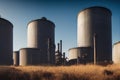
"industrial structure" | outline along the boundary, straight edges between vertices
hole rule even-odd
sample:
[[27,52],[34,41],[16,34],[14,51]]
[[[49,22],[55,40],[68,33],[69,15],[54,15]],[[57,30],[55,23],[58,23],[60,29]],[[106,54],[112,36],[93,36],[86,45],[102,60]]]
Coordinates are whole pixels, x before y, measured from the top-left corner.
[[48,64],[55,64],[55,37],[54,39],[55,33],[54,35],[55,30],[54,32],[55,25],[54,23],[48,20],[44,17],[41,19],[34,20],[30,22],[29,22],[27,30],[27,48],[24,48],[20,49],[20,65],[33,65]]
[[[78,14],[77,35],[77,42],[78,48],[74,48],[69,50],[70,54],[69,52],[69,57],[70,57],[69,61],[71,61],[75,59],[77,60],[80,56],[78,55],[84,54],[84,55],[86,54],[85,60],[86,58],[86,63],[91,62],[91,63],[95,62],[99,64],[100,63],[110,63],[112,60],[112,46],[111,29],[111,16],[112,14],[110,10],[104,7],[94,6],[95,7],[90,7],[85,9],[79,12],[81,13]],[[73,57],[71,56],[74,55]]]
[[59,43],[58,44],[58,48],[56,52],[55,53],[55,64],[58,65],[62,65],[62,52],[60,52]]
[[[62,40],[60,40],[60,43],[58,43],[57,51],[55,53],[55,25],[52,21],[48,20],[44,17],[43,17],[40,19],[33,20],[28,23],[27,32],[27,46],[26,48],[22,48],[18,51],[15,51],[13,52],[13,25],[9,21],[2,18],[0,18],[0,61],[0,65],[12,65],[12,64],[17,66],[19,65],[23,66],[30,65],[55,65],[53,64],[60,65],[65,65],[66,63],[65,53],[62,52]],[[68,56],[69,60],[69,64],[81,64],[92,63],[96,64],[107,63],[111,63],[113,59],[114,64],[115,63],[120,63],[120,49],[119,51],[120,45],[120,41],[114,44],[113,47],[113,55],[112,52],[112,45],[111,26],[111,18],[112,14],[110,10],[104,7],[94,6],[95,7],[90,7],[83,10],[78,14],[77,25],[77,47],[71,48],[69,50],[69,54]]]
[[120,65],[120,41],[116,43],[113,45],[113,52],[112,57],[113,63],[118,64],[119,63]]
[[13,54],[13,65],[18,66],[19,64],[19,51],[14,51]]
[[20,64],[18,65],[39,65],[43,63],[44,61],[44,56],[41,56],[43,55],[39,53],[41,53],[40,49],[36,48],[21,48],[20,51]]
[[66,63],[65,52],[62,53],[62,40],[59,41],[61,42],[57,44],[57,48],[58,47],[56,52],[55,53],[55,64],[58,65],[66,65]]
[[12,65],[13,60],[12,60],[13,46],[13,27],[12,23],[5,19],[1,18],[0,19],[0,65]]
[[[77,47],[69,49],[69,57],[68,55],[69,59],[69,64],[86,64],[88,61],[90,64],[91,60],[91,57],[93,57],[91,54],[93,53],[91,49],[91,47]],[[88,53],[90,54],[87,54]]]

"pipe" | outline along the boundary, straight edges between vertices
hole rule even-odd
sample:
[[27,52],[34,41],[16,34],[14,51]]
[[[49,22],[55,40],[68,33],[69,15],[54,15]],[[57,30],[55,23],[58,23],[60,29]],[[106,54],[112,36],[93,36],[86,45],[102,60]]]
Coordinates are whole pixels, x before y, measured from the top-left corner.
[[60,52],[62,55],[62,40],[60,40]]
[[59,43],[57,44],[58,46],[58,50],[57,50],[59,54],[60,49],[59,48]]
[[50,42],[51,44],[50,38],[48,38],[48,56],[47,54],[48,58],[48,65],[50,62],[50,53],[51,55],[50,50],[50,46],[51,48]]
[[94,65],[96,65],[96,35],[95,33],[93,37],[94,45]]

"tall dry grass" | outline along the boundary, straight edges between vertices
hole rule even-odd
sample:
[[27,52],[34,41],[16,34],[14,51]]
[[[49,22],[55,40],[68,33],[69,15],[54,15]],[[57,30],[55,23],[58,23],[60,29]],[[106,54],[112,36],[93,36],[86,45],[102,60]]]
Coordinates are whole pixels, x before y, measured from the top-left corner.
[[75,66],[22,66],[16,67],[12,66],[8,67],[2,66],[0,68],[0,80],[120,80],[120,65],[110,65],[106,66],[90,65],[77,65]]

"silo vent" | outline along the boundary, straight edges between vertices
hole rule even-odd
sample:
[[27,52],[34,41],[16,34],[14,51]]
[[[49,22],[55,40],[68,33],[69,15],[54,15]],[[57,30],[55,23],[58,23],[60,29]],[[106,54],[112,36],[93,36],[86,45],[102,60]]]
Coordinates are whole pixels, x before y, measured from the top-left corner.
[[43,20],[47,20],[47,18],[45,17],[40,18]]

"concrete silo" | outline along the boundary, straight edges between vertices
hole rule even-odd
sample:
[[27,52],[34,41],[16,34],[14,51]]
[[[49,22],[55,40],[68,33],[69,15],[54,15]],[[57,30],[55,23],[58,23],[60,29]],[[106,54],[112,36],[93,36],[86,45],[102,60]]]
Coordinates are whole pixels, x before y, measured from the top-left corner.
[[27,40],[28,38],[27,43],[27,47],[32,48],[38,48],[40,49],[42,53],[39,53],[43,56],[44,60],[45,65],[46,63],[53,64],[55,63],[55,41],[54,36],[55,36],[54,32],[55,24],[52,22],[48,20],[44,17],[41,19],[34,20],[30,22],[29,21],[28,27],[27,38],[28,36]]
[[113,45],[113,52],[112,57],[113,63],[117,64],[118,62],[120,65],[120,41],[116,43]]
[[18,66],[19,64],[19,51],[14,51],[13,54],[13,65]]
[[75,64],[80,63],[85,64],[89,62],[91,62],[91,57],[93,57],[89,54],[87,53],[92,53],[91,48],[92,47],[77,47],[69,49],[69,57],[68,55],[69,59],[69,63],[71,64]]
[[[78,22],[77,37],[77,41],[78,47],[91,47],[93,51],[94,48],[93,41],[94,34],[96,34],[96,58],[97,63],[106,62],[111,62],[112,60],[112,46],[111,31],[111,16],[112,14],[110,10],[106,8],[102,7],[94,6],[96,7],[90,7],[85,9],[81,11],[80,12],[78,15]],[[93,57],[90,59],[93,60]],[[92,54],[91,54],[92,56],[94,55]]]
[[41,65],[44,61],[44,57],[39,53],[41,52],[40,49],[36,48],[22,48],[21,50],[20,48],[19,61],[19,65],[25,66],[28,65],[40,65],[41,62]]
[[0,65],[12,65],[13,61],[12,60],[13,46],[13,27],[12,23],[7,20],[6,20],[2,18],[0,18]]

